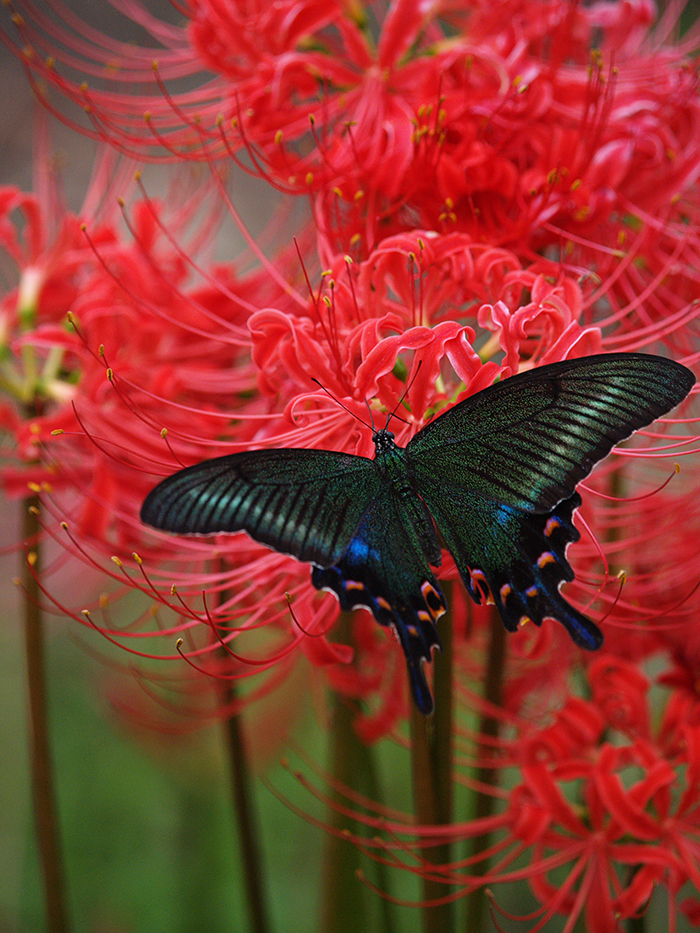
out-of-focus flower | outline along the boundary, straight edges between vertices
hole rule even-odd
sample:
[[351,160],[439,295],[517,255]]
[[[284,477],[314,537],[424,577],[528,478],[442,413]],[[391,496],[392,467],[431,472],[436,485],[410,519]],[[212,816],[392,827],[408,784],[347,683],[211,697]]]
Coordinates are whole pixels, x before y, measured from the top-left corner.
[[[247,302],[243,296],[230,300],[228,321],[218,316],[216,306],[222,292],[236,287],[232,276],[185,293],[190,272],[184,255],[167,243],[156,204],[146,202],[135,207],[132,236],[125,238],[113,220],[92,222],[90,231],[83,231],[81,218],[66,214],[55,233],[49,229],[51,221],[36,197],[3,188],[1,205],[6,255],[17,263],[18,286],[6,294],[2,303],[4,350],[2,374],[6,395],[18,403],[5,402],[5,424],[14,442],[2,471],[4,487],[10,494],[24,494],[27,480],[40,484],[45,478],[53,488],[81,490],[82,516],[77,522],[85,534],[101,540],[109,529],[114,543],[141,539],[140,532],[128,530],[147,482],[142,467],[161,452],[151,427],[161,423],[159,400],[167,396],[173,404],[171,428],[186,440],[193,422],[185,407],[200,404],[198,431],[191,441],[202,450],[225,430],[223,407],[246,382],[244,331],[236,319]],[[128,416],[127,400],[132,380],[138,382],[138,415]],[[130,466],[130,483],[120,483],[120,470]],[[217,328],[216,348],[205,339]],[[54,435],[71,435],[70,446]]]

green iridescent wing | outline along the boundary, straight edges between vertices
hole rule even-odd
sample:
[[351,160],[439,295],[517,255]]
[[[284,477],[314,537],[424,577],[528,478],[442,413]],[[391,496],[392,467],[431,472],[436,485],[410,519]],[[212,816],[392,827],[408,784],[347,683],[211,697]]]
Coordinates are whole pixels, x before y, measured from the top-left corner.
[[213,534],[244,531],[257,541],[300,560],[328,567],[341,557],[371,500],[379,494],[381,484],[372,459],[324,450],[278,449],[250,451],[212,459],[181,470],[163,481],[148,495],[141,509],[141,521],[159,529],[180,534]]
[[[244,531],[255,540],[314,565],[312,580],[314,586],[334,592],[345,610],[360,606],[370,609],[379,623],[394,629],[404,650],[414,699],[424,714],[432,710],[432,700],[422,665],[439,641],[434,623],[446,606],[429,564],[440,565],[441,552],[430,517],[418,496],[406,503],[374,460],[330,451],[282,449],[253,451],[208,460],[182,470],[161,482],[147,497],[140,513],[144,523],[177,534],[214,534]],[[400,470],[404,452],[395,448],[389,453]]]
[[416,488],[427,505],[472,597],[478,602],[484,597],[496,603],[507,629],[514,630],[526,619],[540,624],[547,616],[564,623],[577,645],[594,650],[602,641],[602,634],[593,623],[565,601],[558,590],[562,582],[574,579],[565,551],[569,543],[579,538],[571,517],[581,501],[574,488],[615,445],[676,406],[691,390],[695,379],[688,369],[668,359],[638,354],[614,354],[564,361],[528,371],[496,384],[455,406],[416,435],[406,448],[408,466]]

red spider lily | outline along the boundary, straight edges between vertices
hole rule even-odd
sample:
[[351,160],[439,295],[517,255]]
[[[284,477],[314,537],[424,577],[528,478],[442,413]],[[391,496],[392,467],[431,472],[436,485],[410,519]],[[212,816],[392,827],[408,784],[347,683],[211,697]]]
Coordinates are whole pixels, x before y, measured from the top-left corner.
[[[358,711],[353,726],[366,744],[399,729],[409,709],[401,652],[366,612],[337,627],[337,602],[314,591],[307,568],[244,537],[176,539],[140,526],[137,509],[155,479],[207,456],[265,446],[313,447],[371,455],[371,430],[388,422],[402,445],[438,412],[495,381],[532,366],[606,350],[658,349],[690,364],[697,362],[698,105],[694,34],[678,45],[666,43],[677,9],[651,32],[652,8],[644,2],[586,7],[578,3],[376,4],[191,0],[186,29],[161,24],[131,0],[121,6],[153,35],[157,54],[106,39],[51,0],[62,24],[29,2],[14,19],[27,72],[85,106],[93,135],[119,151],[183,161],[235,160],[282,192],[311,195],[314,223],[301,232],[305,260],[313,237],[319,259],[300,294],[300,263],[285,249],[254,274],[196,261],[225,209],[235,212],[215,171],[199,216],[179,189],[166,209],[145,199],[124,215],[126,235],[111,212],[66,218],[57,233],[46,234],[41,201],[7,190],[0,199],[0,237],[17,264],[19,284],[2,306],[11,363],[0,369],[20,403],[2,410],[13,445],[1,477],[14,495],[42,488],[46,530],[71,555],[149,601],[125,622],[108,598],[78,606],[40,578],[47,601],[144,662],[135,693],[116,697],[120,709],[143,720],[142,694],[159,704],[155,718],[174,730],[274,700],[285,705],[284,729],[307,694],[328,684]],[[498,689],[476,698],[495,654],[489,609],[473,607],[460,584],[451,595],[459,724],[455,733],[458,784],[493,803],[491,812],[461,824],[427,818],[416,831],[388,809],[362,801],[358,821],[387,836],[382,842],[353,837],[358,846],[450,890],[444,900],[484,887],[527,881],[539,902],[534,929],[560,916],[567,931],[582,917],[594,933],[642,913],[656,886],[669,892],[669,929],[680,910],[697,917],[697,889],[697,594],[696,477],[684,466],[677,479],[668,464],[690,450],[673,433],[684,412],[638,437],[628,451],[609,458],[591,478],[578,525],[591,530],[571,553],[577,576],[566,597],[605,622],[608,654],[579,670],[579,653],[551,626],[510,638]],[[426,854],[449,841],[483,841],[462,861]],[[638,668],[656,655],[665,667],[653,684]],[[174,92],[175,82],[211,70],[198,88]],[[20,249],[15,210],[26,214],[27,254]],[[333,782],[348,800],[337,808],[353,814],[358,794]],[[177,658],[177,672],[152,669],[152,658]],[[445,559],[440,578],[455,578],[453,561]]]
[[[68,527],[53,534],[77,556],[98,568],[115,552],[132,567],[131,550],[139,550],[136,576],[112,567],[108,575],[162,601],[169,616],[154,629],[163,638],[183,637],[192,664],[218,677],[239,677],[287,666],[300,651],[348,693],[392,700],[378,720],[384,732],[406,706],[396,703],[399,670],[390,656],[396,649],[374,633],[357,638],[363,665],[348,669],[347,654],[325,641],[337,611],[334,601],[318,597],[310,586],[307,569],[245,539],[222,539],[218,547],[223,569],[210,568],[211,544],[200,540],[180,540],[144,531],[136,518],[141,501],[152,482],[148,472],[168,473],[181,464],[253,443],[321,447],[371,453],[363,400],[392,411],[409,383],[411,418],[394,429],[403,444],[437,409],[492,382],[499,369],[493,361],[484,366],[473,348],[475,328],[446,318],[447,295],[437,287],[454,268],[476,267],[461,289],[465,320],[474,320],[475,298],[514,299],[528,286],[538,306],[520,316],[518,345],[503,324],[508,315],[493,318],[500,344],[512,345],[502,372],[520,367],[519,347],[535,347],[551,358],[599,346],[594,330],[582,331],[564,296],[576,297],[576,286],[566,279],[555,287],[525,271],[504,250],[488,251],[455,234],[442,250],[417,235],[384,247],[359,266],[338,261],[319,294],[302,306],[276,294],[276,307],[254,312],[244,296],[257,287],[257,276],[244,283],[221,275],[209,285],[185,292],[189,272],[181,253],[162,240],[158,208],[147,202],[137,209],[132,229],[135,246],[125,244],[108,228],[90,243],[79,229],[80,265],[68,303],[75,328],[67,336],[80,365],[71,379],[71,404],[47,406],[41,417],[15,423],[16,433],[36,438],[27,465],[4,468],[5,482],[19,492],[50,477],[49,513]],[[89,618],[107,636],[137,652],[153,621],[149,615],[122,629],[94,612]],[[275,417],[259,395],[249,395],[257,382],[268,394],[288,399],[287,419]],[[23,333],[22,340],[33,347],[45,313],[40,294],[33,308],[39,324]],[[356,417],[313,389],[312,376],[321,380]],[[262,629],[279,631],[279,638],[246,647],[248,636]],[[284,595],[290,591],[302,630],[293,625]],[[221,656],[221,639],[229,645],[230,656]],[[56,276],[72,266],[58,262]],[[204,587],[210,593],[206,606],[200,595]],[[160,436],[163,427],[174,456]],[[279,682],[271,672],[267,684]]]
[[[27,480],[50,483],[53,489],[80,489],[83,503],[82,517],[71,514],[81,532],[100,542],[127,545],[143,539],[133,519],[148,484],[144,469],[165,451],[153,428],[163,426],[163,398],[170,401],[169,428],[184,448],[203,456],[212,440],[226,435],[229,403],[239,392],[252,388],[245,322],[249,307],[248,295],[261,293],[252,276],[244,284],[231,272],[218,272],[207,282],[193,285],[194,275],[181,249],[166,238],[160,209],[150,201],[135,205],[132,234],[126,241],[111,218],[83,231],[81,218],[65,215],[56,234],[49,233],[50,217],[37,199],[7,188],[2,191],[2,223],[6,253],[17,263],[18,287],[5,296],[2,306],[6,355],[2,370],[5,388],[21,405],[36,401],[30,417],[21,408],[5,407],[5,426],[14,433],[16,465],[5,463],[2,479],[7,490],[16,495],[25,493]],[[197,411],[197,430],[192,432],[192,412]],[[129,490],[130,501],[116,490]]]
[[[635,667],[611,656],[596,657],[587,670],[593,698],[591,703],[571,699],[551,726],[524,737],[521,764],[522,783],[511,793],[511,806],[518,819],[513,833],[533,848],[529,868],[503,877],[527,877],[534,894],[542,904],[542,922],[557,912],[568,918],[564,930],[572,929],[577,917],[584,913],[587,930],[617,930],[617,920],[635,916],[644,908],[657,885],[669,891],[669,930],[676,929],[677,896],[686,884],[698,891],[697,848],[698,828],[696,815],[698,732],[687,724],[682,747],[668,743],[668,732],[651,725],[659,701],[650,699],[650,682]],[[549,878],[566,865],[567,880],[555,883]],[[567,784],[567,797],[562,793],[562,783]]]
[[[688,721],[681,726],[682,743],[666,730],[668,719],[656,717],[662,698],[666,712],[675,705],[675,692],[660,690],[634,666],[611,655],[601,655],[586,670],[592,700],[569,697],[545,726],[502,712],[498,714],[510,735],[484,744],[484,737],[464,729],[458,731],[458,774],[478,760],[508,777],[509,790],[488,789],[505,802],[503,812],[483,820],[413,829],[401,814],[372,804],[346,787],[336,787],[344,802],[333,801],[375,834],[371,841],[361,833],[352,840],[375,859],[453,887],[452,897],[464,896],[483,883],[493,887],[497,902],[500,884],[512,889],[517,882],[526,881],[542,908],[517,920],[531,920],[530,933],[543,929],[554,916],[565,918],[557,928],[569,933],[582,917],[591,933],[615,933],[623,920],[643,914],[658,888],[668,891],[668,930],[676,930],[679,913],[694,916],[700,891],[697,796],[700,729]],[[437,866],[423,861],[414,850],[432,836],[433,844],[445,839],[469,839],[486,831],[493,833],[491,847],[473,857]],[[479,862],[490,857],[493,863],[486,875],[471,873]],[[322,792],[300,773],[305,789],[322,798]],[[477,708],[483,701],[474,693],[470,698]],[[527,855],[525,867],[514,867]]]
[[[597,515],[593,522],[602,539],[611,542],[605,548],[611,578],[620,577],[619,593],[607,586],[601,593],[601,600],[610,607],[606,613],[606,644],[609,650],[627,659],[643,660],[660,652],[673,652],[682,645],[689,647],[696,637],[698,593],[698,552],[696,542],[687,532],[696,524],[696,494],[690,477],[684,477],[682,464],[680,477],[670,472],[671,465],[662,459],[660,469],[647,468],[640,496],[635,496],[630,487],[630,499],[603,506],[593,503]],[[668,473],[668,485],[663,492],[652,491],[651,476],[663,474],[664,462]],[[621,481],[609,476],[613,484]],[[643,487],[651,490],[646,495],[642,491]],[[683,526],[679,524],[679,516],[683,516]],[[670,455],[676,454],[671,444]]]
[[[387,243],[364,263],[349,264],[340,259],[324,278],[321,290],[304,303],[285,304],[249,313],[222,312],[225,320],[247,321],[252,363],[222,378],[230,392],[225,401],[211,391],[218,372],[225,372],[245,341],[220,341],[215,330],[200,341],[211,375],[183,348],[178,370],[162,360],[159,340],[120,332],[110,384],[115,395],[103,413],[104,401],[81,396],[77,408],[82,425],[97,447],[99,490],[87,496],[93,510],[125,526],[115,538],[104,524],[91,539],[83,524],[69,524],[76,554],[95,547],[90,560],[119,548],[125,569],[111,571],[112,577],[162,601],[165,611],[156,633],[171,640],[177,635],[187,639],[182,649],[194,667],[223,679],[262,675],[270,690],[279,682],[274,668],[288,669],[303,655],[341,692],[369,701],[368,716],[357,724],[368,740],[388,731],[407,709],[398,650],[368,617],[360,616],[353,630],[357,664],[349,666],[350,652],[331,643],[337,604],[313,591],[306,566],[266,550],[243,536],[219,538],[215,549],[221,564],[211,568],[211,541],[174,538],[140,529],[135,514],[149,482],[146,471],[164,474],[203,456],[259,445],[314,447],[371,455],[367,403],[374,421],[386,418],[410,385],[402,417],[391,425],[402,445],[437,411],[523,366],[600,349],[601,333],[580,325],[580,289],[564,274],[555,283],[540,272],[524,270],[507,251],[477,249],[468,238],[454,234],[443,247],[417,234]],[[529,673],[522,684],[514,676],[508,689],[516,696],[539,677],[562,676],[576,652],[544,631],[527,647]],[[439,286],[455,268],[472,271],[474,285],[463,275],[460,295],[463,321],[486,322],[493,335],[476,355],[474,326],[447,318],[448,295]],[[148,616],[123,630],[94,614],[90,619],[105,635],[141,655],[140,641],[154,629]],[[464,598],[458,597],[455,623],[463,669],[469,673],[479,655],[480,624],[466,632]],[[198,377],[189,380],[183,407],[165,399],[183,398],[175,374],[187,373],[189,364]],[[526,287],[533,301],[511,313],[502,300],[516,301]],[[596,596],[595,585],[575,589],[584,606]],[[108,493],[128,486],[135,499],[109,500]],[[257,383],[270,398],[269,407],[248,390]],[[507,351],[501,365],[481,359],[501,349]],[[338,399],[332,402],[312,384],[316,377]],[[585,566],[598,559],[597,549],[581,551]],[[286,413],[273,414],[275,398],[287,399]],[[159,433],[165,425],[174,455],[167,451]],[[165,390],[150,379],[167,372]],[[442,575],[456,576],[452,561],[446,561]],[[202,387],[211,403],[205,410],[198,394]],[[136,566],[127,554],[136,546],[140,555]],[[168,313],[179,305],[168,292]],[[294,620],[289,611],[286,594],[292,593]],[[476,311],[478,299],[496,300]],[[63,437],[64,463],[71,439]],[[62,519],[59,506],[51,505],[53,514]]]
[[[416,295],[403,294],[404,307],[417,308],[445,296],[445,316],[454,319],[455,305],[504,302],[512,317],[508,348],[548,323],[551,275],[560,280],[560,268],[535,257],[537,253],[564,260],[571,277],[584,276],[578,296],[571,280],[562,282],[579,326],[606,329],[607,349],[626,350],[663,341],[669,354],[681,359],[695,352],[691,328],[698,291],[697,252],[698,97],[696,75],[686,56],[697,42],[690,34],[681,45],[664,41],[678,11],[672,8],[655,32],[650,32],[651,8],[645,3],[586,9],[579,5],[492,3],[456,9],[425,9],[413,0],[393,4],[385,16],[373,6],[286,3],[274,7],[200,1],[191,5],[188,29],[161,24],[131,2],[124,13],[140,20],[163,48],[139,51],[83,28],[71,13],[56,3],[61,26],[28,3],[17,20],[26,67],[86,106],[97,135],[111,146],[152,158],[151,143],[164,144],[169,157],[210,162],[248,152],[247,168],[283,190],[312,192],[321,260],[339,282],[337,248],[361,258],[378,257],[386,245],[395,264],[403,247],[416,256],[419,270],[430,270]],[[170,95],[168,84],[205,66],[219,74],[196,90]],[[93,77],[69,78],[82,60],[86,73],[106,81],[117,56],[117,84],[102,92]],[[506,276],[508,293],[483,288],[495,276]],[[499,310],[480,316],[478,324],[492,330]],[[589,48],[593,33],[603,52],[591,65]],[[530,308],[509,271],[533,292]],[[156,57],[158,86],[154,94],[152,62]],[[334,392],[333,380],[315,373]],[[532,312],[544,297],[538,321]],[[369,315],[384,315],[375,302]],[[509,246],[500,264],[497,249]]]
[[[250,155],[252,168],[282,190],[313,193],[318,227],[334,248],[362,247],[361,256],[388,234],[415,228],[468,231],[476,240],[509,245],[521,254],[588,242],[584,266],[592,267],[599,244],[616,245],[618,236],[632,236],[639,217],[655,225],[668,224],[668,203],[696,178],[698,108],[695,77],[685,57],[695,46],[694,38],[673,46],[663,42],[677,10],[653,33],[651,5],[642,2],[611,7],[521,2],[426,8],[413,0],[402,0],[389,6],[302,2],[267,4],[191,2],[186,30],[157,22],[132,1],[124,13],[141,20],[159,47],[129,50],[88,29],[55,1],[61,29],[31,4],[20,4],[15,22],[26,67],[87,108],[95,135],[128,152],[163,145],[169,158],[204,159]],[[202,71],[201,87],[183,92],[167,90],[176,80]],[[152,86],[154,59],[160,93],[139,91],[145,80]],[[112,67],[119,62],[113,83],[105,79],[105,63]],[[591,68],[590,52],[594,36],[600,51]]]
[[[284,268],[239,280],[222,269],[193,288],[191,266],[155,206],[146,202],[136,212],[130,248],[110,229],[81,243],[81,278],[68,306],[78,331],[67,337],[83,362],[70,383],[75,407],[54,407],[16,428],[18,438],[26,431],[45,463],[61,459],[60,481],[81,494],[79,515],[56,502],[50,506],[58,520],[68,517],[75,552],[94,562],[116,551],[137,573],[111,572],[113,576],[158,596],[174,615],[162,634],[204,632],[185,649],[199,666],[216,655],[221,637],[229,646],[234,667],[269,670],[273,658],[287,661],[299,648],[348,691],[394,697],[395,666],[365,662],[364,673],[327,665],[338,657],[323,636],[332,627],[335,605],[314,595],[305,568],[239,538],[218,543],[225,569],[203,569],[212,549],[206,542],[176,540],[142,530],[136,510],[150,483],[147,473],[167,474],[181,464],[250,445],[311,446],[370,454],[370,432],[362,427],[368,401],[379,419],[393,410],[409,384],[408,419],[394,428],[402,445],[440,409],[525,366],[595,352],[609,345],[597,324],[605,301],[615,309],[609,317],[630,350],[661,339],[678,350],[694,317],[694,275],[676,274],[674,314],[640,303],[627,295],[633,263],[596,285],[573,278],[589,247],[578,238],[576,262],[529,261],[493,241],[484,204],[474,233],[415,231],[386,236],[364,261],[354,263],[333,254],[323,226],[319,244],[327,271],[320,289],[304,300],[284,283],[297,277]],[[420,66],[434,70],[436,62],[405,55],[423,22],[413,4],[398,4],[387,17],[377,53],[393,78],[382,87],[401,88],[400,74],[409,67],[413,92],[428,85],[416,81]],[[654,264],[651,215],[629,254],[655,277],[673,278],[677,261],[694,248],[691,234],[682,240],[666,216],[667,254]],[[615,92],[599,86],[589,110],[587,131],[602,121],[591,139],[607,139],[602,126],[615,109],[618,90],[633,81],[618,73]],[[508,50],[522,66],[511,36],[498,52],[487,9],[469,26],[489,50],[490,66]],[[294,19],[280,41],[295,43],[312,28],[326,29],[326,13],[317,7]],[[240,648],[241,640],[269,621],[282,638],[262,654]],[[515,98],[498,106],[499,120],[515,134]],[[208,47],[210,55],[223,55],[235,18],[228,29],[219,21],[219,44]],[[454,60],[450,80],[443,78],[446,107],[458,88]],[[603,269],[612,250],[603,236],[593,249]],[[140,627],[121,633],[106,624],[104,633],[115,638],[143,637]],[[346,410],[319,395],[311,380],[318,379]],[[194,36],[206,28],[205,5],[195,11]],[[301,630],[289,618],[285,593],[292,592]],[[201,603],[202,586],[221,596],[219,604]],[[33,482],[46,481],[46,468],[33,463]],[[618,233],[587,219],[589,233]],[[642,308],[651,307],[642,330],[635,324]],[[654,68],[650,57],[638,78],[643,83]],[[434,23],[420,41],[438,42]],[[246,67],[244,58],[232,57],[227,70]],[[496,84],[483,80],[484,93],[494,95]],[[545,656],[546,635],[533,652]],[[275,40],[266,55],[283,55]],[[140,557],[136,565],[126,556],[136,548]],[[218,659],[212,665],[217,674],[227,666]],[[348,162],[341,173],[349,179],[354,171]],[[357,23],[340,35],[347,43]],[[166,595],[173,584],[179,589],[177,599]],[[216,8],[224,18],[235,8]],[[22,340],[39,340],[33,329]],[[576,20],[583,33],[592,24]],[[405,176],[399,187],[413,191]],[[169,451],[159,433],[166,428]],[[254,45],[264,47],[264,30]]]
[[[140,504],[153,483],[152,472],[166,472],[177,464],[161,433],[166,426],[182,457],[201,459],[230,434],[236,397],[253,395],[255,383],[245,322],[253,295],[282,303],[279,288],[255,273],[240,279],[231,269],[199,274],[178,240],[177,217],[166,230],[162,208],[150,201],[135,204],[129,237],[124,237],[111,217],[99,224],[93,216],[88,233],[77,216],[65,215],[56,233],[51,232],[52,215],[39,198],[5,188],[1,193],[3,245],[16,266],[19,285],[5,296],[2,307],[5,353],[0,370],[6,392],[14,399],[2,408],[6,440],[0,473],[6,493],[27,498],[29,490],[42,490],[46,507],[46,530],[69,552],[123,588],[127,580],[123,571],[103,562],[113,554],[126,556],[137,548],[145,561],[156,564],[176,551],[176,541],[146,534],[138,519]],[[185,610],[178,597],[173,597],[174,620],[160,634],[186,636],[190,629],[201,629],[210,654],[220,649],[200,600],[202,585],[221,589],[222,574],[201,569],[211,561],[211,548],[199,543],[187,552],[188,580],[195,580],[199,611]],[[249,405],[236,434],[239,444],[266,425],[266,408],[258,400]],[[136,618],[125,630],[105,614],[102,627],[107,638],[144,638]],[[192,243],[205,243],[211,231],[204,227],[190,232]],[[65,607],[69,614],[92,625],[74,604]],[[137,584],[152,599],[152,584],[146,579]],[[159,620],[147,612],[145,622],[158,630]],[[183,207],[180,221],[189,225],[192,213]],[[178,583],[180,571],[170,569],[169,584]],[[53,589],[47,598],[62,602]],[[221,658],[214,667],[229,670]]]
[[[90,238],[80,228],[80,219],[67,216],[57,237],[42,232],[50,221],[37,198],[5,190],[3,222],[8,253],[19,262],[19,287],[6,295],[3,305],[7,351],[1,369],[7,385],[20,404],[5,404],[4,421],[8,444],[3,452],[2,482],[9,495],[26,497],[30,488],[44,491],[47,531],[69,552],[123,590],[126,575],[104,558],[137,550],[152,566],[174,552],[176,541],[146,535],[137,517],[141,502],[153,483],[152,472],[177,465],[159,432],[166,425],[182,456],[202,459],[229,434],[234,398],[255,388],[243,329],[249,294],[279,298],[279,292],[250,275],[245,281],[224,270],[185,291],[193,276],[182,251],[164,236],[159,208],[149,201],[136,206],[131,236],[126,242],[113,224],[93,225]],[[177,597],[173,599],[174,612],[160,634],[185,637],[190,629],[200,630],[211,655],[219,649],[200,599],[202,586],[221,587],[221,574],[202,569],[211,562],[211,549],[200,543],[181,556],[186,581],[196,579],[198,612],[185,612]],[[149,612],[124,627],[102,611],[97,614],[106,637],[143,644],[144,634],[162,623]],[[238,440],[266,420],[263,406],[252,404]],[[84,625],[88,620],[78,611],[91,601],[87,592],[81,591],[81,603],[64,607]],[[17,211],[27,218],[24,234],[32,252],[21,253]],[[179,581],[181,572],[172,568],[168,575],[169,585]],[[141,588],[152,599],[151,583],[141,581]],[[48,599],[66,599],[51,586]],[[220,658],[214,669],[229,669]],[[168,652],[178,657],[172,640]]]

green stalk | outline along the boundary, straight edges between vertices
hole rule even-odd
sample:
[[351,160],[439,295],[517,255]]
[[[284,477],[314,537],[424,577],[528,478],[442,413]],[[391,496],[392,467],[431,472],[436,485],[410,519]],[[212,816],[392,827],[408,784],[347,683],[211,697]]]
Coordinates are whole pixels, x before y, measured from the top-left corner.
[[[435,710],[431,717],[426,717],[412,706],[411,717],[411,750],[414,805],[416,822],[421,825],[448,825],[452,822],[453,706],[453,674],[452,627],[447,614],[440,625],[440,635],[443,646],[443,652],[436,652],[433,658]],[[435,906],[424,906],[422,913],[422,926],[424,933],[451,933],[455,928],[454,904],[448,903]],[[422,848],[421,853],[425,860],[436,865],[446,865],[452,860],[450,843],[443,844]],[[449,887],[439,881],[423,878],[423,896],[426,902],[445,897],[450,891]]]
[[[320,909],[321,921],[319,927],[325,933],[356,933],[369,928],[371,906],[367,888],[357,879],[357,872],[363,868],[364,860],[360,851],[347,840],[335,834],[328,834],[325,845]],[[372,796],[377,793],[373,759],[370,750],[359,738],[353,726],[355,711],[352,703],[342,696],[334,695],[332,699],[329,754],[329,771],[336,782]],[[350,832],[357,833],[359,828],[355,820],[331,806],[326,821],[335,833]],[[339,641],[349,644],[351,613],[342,612],[339,617],[336,629]],[[346,803],[341,794],[333,790],[332,797],[340,803]],[[385,922],[384,929],[389,929]]]
[[56,809],[55,791],[49,733],[43,626],[40,604],[41,594],[38,582],[41,572],[39,536],[40,528],[39,517],[40,499],[36,493],[24,500],[24,517],[23,538],[28,549],[27,561],[23,564],[22,579],[24,598],[25,646],[26,655],[30,730],[32,788],[38,847],[44,885],[48,933],[67,933],[69,928],[64,890],[64,877]]
[[[238,829],[245,881],[245,891],[252,933],[268,933],[269,927],[266,910],[264,876],[259,842],[257,813],[252,788],[252,782],[241,715],[237,714],[228,718],[224,724],[224,730],[231,772],[231,789],[234,812]],[[227,689],[229,703],[235,698],[235,688],[231,686]]]
[[[321,891],[321,919],[320,928],[328,933],[354,933],[367,927],[366,889],[355,876],[361,867],[362,856],[358,849],[345,839],[330,833],[325,842]],[[342,697],[334,696],[329,749],[331,773],[335,779],[351,787],[356,788],[358,777],[362,776],[363,760],[363,750],[352,725],[353,715],[352,709]],[[334,831],[357,831],[357,824],[349,817],[331,808],[326,819]]]
[[[503,685],[506,650],[506,631],[498,614],[494,611],[491,617],[491,632],[483,698],[496,706],[500,706],[502,702]],[[486,905],[485,889],[481,887],[472,893],[467,900],[465,930],[469,933],[482,930]],[[473,819],[477,820],[491,816],[495,810],[496,797],[485,791],[480,791],[476,794]],[[500,726],[499,719],[485,712],[480,719],[479,735],[490,738],[497,738]],[[498,782],[498,771],[494,768],[483,765],[476,770],[475,779],[482,784],[495,786]],[[476,855],[488,848],[491,842],[491,834],[484,834],[473,838],[471,848],[471,854]],[[488,870],[488,862],[482,861],[473,865],[472,872],[475,876],[485,875]],[[492,757],[492,750],[489,745],[485,744],[478,749],[478,756]]]
[[[265,897],[266,886],[260,842],[261,838],[253,788],[253,775],[250,767],[242,712],[228,717],[223,723],[224,738],[230,770],[232,804],[237,829],[245,882],[245,892],[251,933],[269,933],[270,928]],[[228,706],[234,705],[237,699],[236,680],[227,680],[222,690],[222,700]],[[228,657],[226,650],[222,645],[221,651],[222,657]],[[227,597],[222,592],[221,601]]]

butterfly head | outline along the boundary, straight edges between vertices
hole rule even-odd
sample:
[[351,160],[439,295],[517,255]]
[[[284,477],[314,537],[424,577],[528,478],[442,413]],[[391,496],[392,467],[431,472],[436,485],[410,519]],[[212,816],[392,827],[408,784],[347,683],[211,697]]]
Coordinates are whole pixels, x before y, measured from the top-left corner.
[[375,446],[376,454],[386,452],[395,448],[394,434],[385,428],[374,432],[372,439]]

